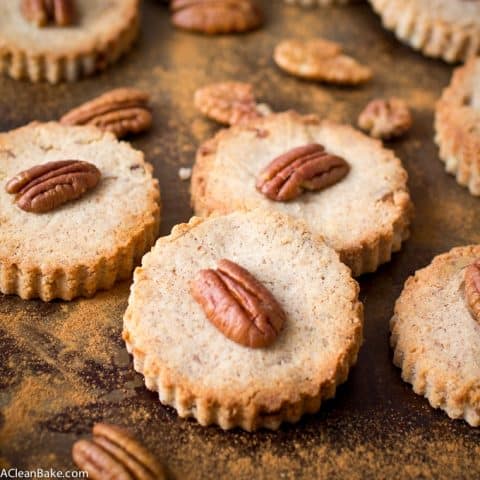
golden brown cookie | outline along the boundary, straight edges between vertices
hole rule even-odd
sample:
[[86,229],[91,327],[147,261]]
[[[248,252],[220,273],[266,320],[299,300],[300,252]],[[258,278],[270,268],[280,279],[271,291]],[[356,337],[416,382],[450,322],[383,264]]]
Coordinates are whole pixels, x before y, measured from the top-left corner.
[[[123,334],[128,350],[133,356],[135,369],[144,375],[147,388],[157,392],[162,403],[174,407],[181,417],[195,417],[201,425],[217,424],[224,429],[239,427],[250,431],[262,428],[277,429],[282,422],[297,422],[303,414],[317,412],[323,399],[334,397],[337,385],[345,381],[351,366],[355,363],[362,339],[362,306],[358,299],[358,285],[351,277],[348,268],[339,261],[337,254],[304,226],[281,214],[259,210],[206,219],[193,218],[188,224],[177,225],[169,236],[160,239],[136,271],[125,317]],[[278,335],[269,346],[253,348],[239,344],[214,325],[192,294],[192,283],[201,270],[217,268],[220,259],[228,259],[245,269],[272,294],[285,313],[285,321]]]
[[[158,182],[153,178],[151,165],[145,162],[143,154],[124,142],[120,142],[110,133],[105,133],[92,126],[63,126],[57,123],[35,123],[0,135],[0,293],[18,295],[24,299],[37,298],[47,301],[57,298],[68,300],[78,296],[92,296],[97,290],[110,288],[116,280],[129,278],[133,269],[153,243],[157,235],[160,215]],[[26,210],[15,192],[9,192],[6,187],[17,174],[36,166],[70,159],[81,160],[93,165],[101,174],[100,180],[87,191],[65,203],[57,203],[52,210],[34,209]],[[80,177],[60,175],[44,177],[52,173],[49,169],[31,192],[44,203],[61,188],[77,188],[74,183],[70,186],[64,184],[79,181]]]
[[74,81],[83,76],[91,75],[117,61],[120,56],[130,49],[138,33],[139,21],[139,0],[112,0],[107,3],[95,0],[76,0],[74,21],[68,26],[53,25],[49,24],[42,28],[27,19],[22,12],[20,0],[0,1],[0,71],[16,79],[28,79],[33,82],[44,81],[55,83],[62,81]]
[[369,0],[376,12],[381,16],[384,26],[395,33],[398,38],[427,56],[441,58],[448,62],[464,61],[471,56],[480,52],[480,2],[476,0]]
[[[222,131],[199,147],[193,172],[191,185],[192,203],[196,214],[206,216],[213,214],[260,207],[277,210],[302,220],[340,254],[341,259],[351,268],[355,276],[376,270],[379,265],[389,261],[393,252],[400,250],[402,242],[408,237],[412,207],[407,186],[407,174],[398,158],[377,141],[350,127],[321,120],[314,116],[301,116],[293,111],[268,116],[243,126],[235,126]],[[297,169],[296,173],[289,169],[293,163]]]
[[451,83],[444,91],[441,98],[436,106],[435,125],[436,134],[435,140],[440,150],[440,158],[445,163],[445,167],[448,172],[456,176],[457,183],[467,187],[472,195],[480,196],[480,57],[474,57],[464,66],[457,68],[454,72]]
[[[394,349],[394,363],[402,369],[402,378],[413,386],[415,393],[425,396],[433,407],[442,409],[452,418],[463,418],[472,426],[480,426],[480,319],[470,309],[472,299],[476,305],[480,291],[480,270],[477,263],[480,258],[480,245],[456,248],[445,254],[437,256],[429,266],[418,271],[407,280],[403,291],[395,306],[395,313],[391,321],[391,342]],[[475,275],[472,280],[472,267]]]

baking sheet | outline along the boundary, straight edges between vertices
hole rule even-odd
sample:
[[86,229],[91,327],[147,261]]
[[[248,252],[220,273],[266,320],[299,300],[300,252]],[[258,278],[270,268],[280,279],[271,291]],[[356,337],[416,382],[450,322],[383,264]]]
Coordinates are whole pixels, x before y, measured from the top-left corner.
[[[279,111],[291,108],[352,124],[365,104],[373,97],[395,95],[405,98],[413,108],[415,126],[403,140],[388,144],[402,159],[410,175],[409,186],[417,209],[411,238],[389,264],[376,273],[361,277],[361,298],[365,304],[365,340],[358,363],[334,400],[325,403],[318,415],[308,416],[295,426],[285,425],[277,432],[244,433],[238,430],[226,433],[215,427],[204,428],[192,421],[180,420],[172,409],[162,406],[155,395],[144,388],[142,377],[135,373],[120,337],[122,318],[128,295],[128,282],[88,300],[45,303],[0,296],[0,464],[21,468],[72,469],[70,451],[73,441],[89,434],[93,422],[102,420],[130,427],[167,465],[172,476],[179,479],[242,478],[288,479],[299,478],[478,478],[480,474],[480,432],[435,410],[401,381],[400,371],[392,365],[388,339],[388,323],[396,300],[407,277],[438,254],[458,245],[480,242],[478,202],[445,173],[433,141],[433,106],[443,87],[448,83],[452,68],[441,62],[425,58],[397,42],[365,4],[304,10],[284,5],[281,1],[261,1],[267,14],[267,25],[257,32],[243,36],[205,37],[172,30],[166,8],[162,3],[151,0],[144,3],[142,34],[134,50],[102,75],[78,83],[53,86],[0,79],[0,130],[7,130],[34,120],[53,120],[72,107],[113,87],[128,85],[151,91],[154,108],[154,129],[131,140],[153,164],[162,189],[163,211],[161,235],[168,234],[173,225],[190,218],[188,183],[178,179],[178,168],[192,165],[196,147],[219,128],[203,118],[192,107],[194,89],[210,82],[231,79],[253,82],[260,99]],[[374,80],[360,89],[330,87],[300,81],[277,70],[271,58],[275,43],[285,37],[305,37],[319,35],[341,42],[347,51],[373,68]]]

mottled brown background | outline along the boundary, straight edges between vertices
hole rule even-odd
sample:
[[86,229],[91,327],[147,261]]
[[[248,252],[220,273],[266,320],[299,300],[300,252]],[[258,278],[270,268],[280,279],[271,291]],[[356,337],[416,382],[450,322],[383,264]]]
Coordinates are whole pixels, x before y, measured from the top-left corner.
[[[127,301],[128,283],[84,301],[44,303],[0,296],[0,463],[17,467],[72,468],[69,451],[73,442],[88,433],[93,422],[101,419],[131,427],[168,465],[172,476],[179,479],[241,478],[478,478],[480,473],[480,432],[433,409],[400,380],[400,372],[392,365],[388,339],[388,321],[405,279],[435,255],[457,245],[480,242],[478,202],[445,174],[432,139],[433,104],[448,81],[452,67],[427,59],[396,42],[366,5],[308,10],[285,6],[279,1],[262,1],[268,17],[264,29],[249,35],[208,38],[172,30],[167,12],[162,3],[151,0],[144,7],[142,35],[134,50],[118,64],[100,76],[70,85],[50,86],[0,79],[0,128],[6,130],[34,120],[57,119],[65,110],[114,86],[134,85],[152,92],[155,124],[151,132],[132,140],[153,164],[161,185],[164,208],[161,234],[167,234],[173,225],[190,218],[188,183],[177,179],[178,167],[192,165],[196,146],[218,128],[195,113],[191,98],[197,87],[214,80],[237,79],[253,82],[261,99],[278,111],[292,107],[306,113],[314,112],[339,121],[353,123],[364,104],[375,95],[402,95],[412,105],[416,123],[406,138],[390,145],[403,160],[410,175],[409,183],[417,210],[411,238],[390,264],[361,279],[361,296],[366,308],[365,342],[358,363],[346,384],[339,389],[336,399],[327,403],[318,415],[306,417],[296,426],[285,426],[278,432],[245,433],[238,431],[224,433],[215,427],[202,428],[194,422],[178,419],[173,411],[160,405],[155,395],[146,391],[140,375],[135,374],[120,337],[122,316]],[[320,35],[343,42],[347,50],[374,69],[375,79],[364,88],[346,89],[306,83],[284,75],[275,66],[270,57],[276,41],[286,36],[304,36]]]

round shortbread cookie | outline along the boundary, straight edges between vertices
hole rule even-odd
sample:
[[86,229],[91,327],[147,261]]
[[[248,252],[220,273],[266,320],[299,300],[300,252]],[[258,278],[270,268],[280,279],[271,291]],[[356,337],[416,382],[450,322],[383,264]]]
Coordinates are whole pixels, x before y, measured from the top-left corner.
[[26,78],[33,82],[44,81],[55,83],[62,81],[74,81],[84,76],[93,74],[113,63],[131,47],[138,33],[140,0],[111,0],[107,2],[95,0],[75,0],[76,13],[73,24],[64,27],[50,25],[40,28],[23,17],[21,9],[21,0],[0,1],[0,71],[16,79]]
[[[153,178],[151,165],[145,162],[143,154],[124,142],[120,142],[110,133],[105,133],[93,126],[63,126],[54,122],[42,124],[36,123],[0,135],[0,293],[16,294],[26,299],[38,297],[46,301],[56,298],[68,300],[78,296],[89,296],[99,289],[109,288],[117,279],[129,278],[134,267],[154,242],[158,231],[160,213],[158,181]],[[6,183],[20,172],[45,163],[70,159],[87,161],[96,166],[102,174],[100,183],[84,196],[46,213],[33,213],[22,210],[15,202],[15,196],[6,192]]]
[[439,57],[448,62],[464,61],[471,56],[480,52],[480,2],[476,0],[369,0],[376,12],[380,14],[384,26],[395,33],[398,38],[429,57]]
[[[398,158],[378,141],[370,138],[351,127],[320,120],[313,116],[301,116],[293,111],[269,116],[244,126],[236,126],[220,132],[212,139],[203,144],[198,151],[192,177],[192,202],[196,213],[205,216],[215,212],[224,213],[235,210],[251,209],[259,207],[277,210],[304,221],[332,247],[340,254],[340,258],[351,268],[355,276],[376,270],[379,265],[390,260],[392,253],[400,249],[402,241],[408,237],[410,219],[412,208],[407,187],[407,174]],[[293,200],[286,202],[272,201],[256,190],[256,180],[260,172],[276,157],[294,148],[311,143],[320,143],[329,152],[344,158],[350,166],[350,172],[341,181],[319,192],[307,192]]]
[[434,408],[441,408],[452,418],[463,418],[472,426],[480,426],[480,324],[470,312],[465,292],[465,269],[480,257],[480,246],[457,247],[445,254],[436,257],[430,265],[418,271],[407,280],[403,291],[395,306],[395,312],[391,322],[391,342],[394,349],[394,363],[402,369],[402,378],[413,386],[415,393],[425,396]]
[[455,70],[451,83],[444,91],[436,107],[435,125],[436,133],[435,141],[439,147],[441,160],[445,163],[445,167],[448,172],[456,176],[457,183],[467,187],[472,195],[480,196],[480,58],[474,57],[465,65]]
[[[339,261],[337,254],[304,226],[287,216],[272,212],[257,210],[249,212],[239,212],[203,220],[195,217],[188,223],[175,227],[170,236],[161,238],[136,271],[127,310],[124,319],[124,337],[129,352],[133,355],[135,369],[144,375],[147,388],[158,392],[161,403],[175,407],[180,417],[194,417],[203,425],[215,423],[226,429],[238,427],[248,430],[263,428],[277,429],[282,422],[295,422],[305,413],[315,413],[319,408],[323,399],[333,397],[338,384],[346,380],[350,366],[355,362],[362,338],[362,306],[358,299],[358,285],[351,277],[348,268]],[[229,259],[247,270],[270,291],[286,314],[285,325],[272,345],[264,348],[248,348],[229,339],[209,321],[203,309],[192,297],[192,281],[201,269],[215,268],[219,259]]]

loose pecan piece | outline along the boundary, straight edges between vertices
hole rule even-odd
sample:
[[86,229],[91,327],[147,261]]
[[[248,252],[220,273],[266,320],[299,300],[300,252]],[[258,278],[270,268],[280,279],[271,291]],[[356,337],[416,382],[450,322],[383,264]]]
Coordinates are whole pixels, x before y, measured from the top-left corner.
[[72,24],[75,16],[75,11],[74,0],[21,0],[21,11],[25,19],[39,27],[46,26],[49,22],[53,22],[59,26],[66,26]]
[[97,126],[103,130],[111,132],[119,138],[122,138],[128,134],[135,134],[146,130],[151,126],[152,120],[152,115],[148,108],[149,95],[142,91],[132,88],[119,88],[106,93],[72,110],[66,114],[60,119],[60,123],[67,125],[84,125],[88,124]]
[[247,123],[252,120],[264,116],[262,109],[265,107],[257,105],[252,85],[248,83],[236,82],[222,82],[211,84],[197,90],[194,97],[194,103],[199,111],[209,118],[226,125],[231,125]]
[[102,175],[95,165],[88,162],[76,160],[66,160],[50,162],[35,166],[18,174],[7,182],[6,189],[8,193],[16,195],[16,202],[19,207],[27,212],[42,213],[50,211],[67,202],[77,199],[96,186]]
[[202,307],[211,323],[217,328],[228,338],[242,345],[253,348],[267,347],[276,339],[285,321],[286,316],[282,309],[268,289],[246,270],[237,264],[226,259],[221,259],[216,270],[211,269],[201,270],[192,283],[191,288],[192,296]]
[[172,18],[172,22],[177,28],[209,34],[238,33],[244,32],[258,28],[263,22],[263,14],[253,0],[173,0],[171,4]]
[[408,107],[405,101],[398,98],[393,97],[387,100],[376,99],[370,102],[361,113],[358,120],[358,124],[361,129],[368,131],[370,135],[376,138],[387,139],[401,136],[409,130],[412,124],[412,118]]
[[277,45],[274,52],[274,60],[280,68],[293,75],[306,79],[344,85],[355,85],[363,83],[371,79],[372,75],[370,68],[362,65],[352,58],[342,53],[342,47],[337,43],[318,38],[310,40],[284,40]]
[[162,480],[166,478],[163,468],[153,455],[125,430],[113,425],[98,423],[93,428],[93,439],[76,441],[72,449],[72,457],[77,466],[88,473],[89,477],[94,480]]
[[292,149],[273,160],[260,174],[257,180],[256,188],[269,199],[276,201],[287,201],[297,198],[306,190],[311,191],[319,191],[336,183],[346,176],[350,168],[348,164],[343,158],[327,153],[322,145],[314,143]]
[[465,293],[467,304],[472,315],[476,321],[480,323],[480,259],[478,259],[467,267],[465,271]]

